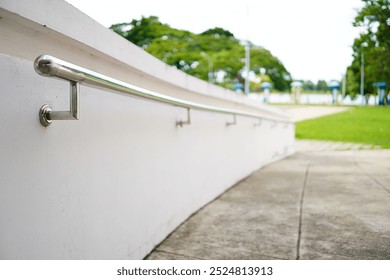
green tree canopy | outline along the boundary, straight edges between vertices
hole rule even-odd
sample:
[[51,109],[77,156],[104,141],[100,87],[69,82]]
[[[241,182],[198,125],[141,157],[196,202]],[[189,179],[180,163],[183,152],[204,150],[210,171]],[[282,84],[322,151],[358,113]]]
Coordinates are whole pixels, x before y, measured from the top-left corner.
[[234,37],[234,35],[230,32],[229,31],[222,28],[216,27],[217,28],[210,29],[200,34],[203,35],[211,35],[217,38],[222,37]]
[[250,54],[251,58],[251,70],[256,73],[260,73],[261,69],[265,69],[265,72],[270,78],[274,88],[281,91],[289,90],[291,81],[291,76],[284,66],[279,60],[279,59],[273,56],[270,51],[260,47],[252,46]]
[[353,61],[347,70],[347,93],[353,96],[359,93],[361,69],[362,55],[364,56],[364,74],[365,78],[364,89],[365,93],[374,93],[373,83],[379,81],[386,81],[389,87],[390,83],[390,4],[389,0],[362,0],[365,6],[360,10],[355,18],[353,25],[360,28],[362,31],[359,38],[356,38],[353,45]]
[[[112,25],[110,29],[142,48],[146,51],[168,64],[189,74],[204,80],[210,80],[219,85],[232,88],[234,82],[244,82],[241,74],[244,67],[244,62],[245,52],[243,44],[229,31],[218,27],[211,29],[199,34],[195,34],[188,31],[175,29],[166,24],[161,23],[157,17],[152,16],[147,18],[143,17],[139,20],[133,20],[128,23],[121,23]],[[282,63],[267,50],[263,48],[257,47],[252,44],[251,53],[251,71],[258,75],[263,67],[266,72],[266,76],[270,78],[273,85],[274,89],[281,91],[288,90],[291,80],[291,76]],[[259,89],[259,85],[253,85],[252,90]]]
[[143,17],[139,20],[133,20],[129,23],[124,23],[114,24],[109,28],[123,37],[137,45],[145,49],[151,44],[154,40],[162,38],[171,39],[182,39],[186,40],[191,36],[190,32],[170,28],[169,26],[160,22],[158,18],[154,16],[146,17],[148,18]]

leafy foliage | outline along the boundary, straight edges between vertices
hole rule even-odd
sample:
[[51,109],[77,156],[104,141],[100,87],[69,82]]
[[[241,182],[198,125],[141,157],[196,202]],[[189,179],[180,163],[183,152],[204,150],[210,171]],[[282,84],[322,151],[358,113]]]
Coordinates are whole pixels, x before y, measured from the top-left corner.
[[[167,25],[160,22],[157,17],[152,16],[147,18],[144,17],[139,20],[133,20],[129,23],[125,23],[115,24],[110,27],[113,31],[142,48],[146,51],[168,64],[189,74],[204,80],[208,80],[220,85],[231,88],[235,82],[243,82],[242,72],[244,67],[244,62],[245,52],[243,44],[229,31],[218,27],[207,30],[200,34],[195,34],[188,31],[180,30],[172,28]],[[251,51],[251,63],[250,67],[251,71],[256,77],[251,84],[251,90],[260,90],[260,82],[271,81],[275,90],[283,91],[288,90],[291,79],[290,73],[285,68],[283,64],[267,50],[252,44]],[[265,69],[266,73],[261,73],[261,69]]]
[[318,80],[317,83],[312,82],[314,81],[308,80],[297,80],[302,83],[302,89],[304,93],[323,93],[328,92],[330,91],[328,85],[328,83],[324,80]]
[[365,5],[358,13],[353,24],[363,30],[359,38],[355,39],[353,46],[354,58],[352,63],[347,70],[347,93],[353,96],[359,92],[361,69],[362,53],[364,56],[364,63],[365,67],[364,72],[365,80],[364,89],[365,93],[374,93],[373,83],[379,81],[386,81],[390,86],[390,4],[389,0],[362,0]]

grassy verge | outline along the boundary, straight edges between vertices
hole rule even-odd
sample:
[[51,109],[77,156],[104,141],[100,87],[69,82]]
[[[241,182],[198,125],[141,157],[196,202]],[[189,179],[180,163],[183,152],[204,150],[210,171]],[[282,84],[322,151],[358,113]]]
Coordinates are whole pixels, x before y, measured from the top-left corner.
[[322,140],[346,142],[379,145],[385,148],[390,148],[390,108],[382,107],[352,107],[350,111],[345,112],[310,120],[300,122],[296,124],[296,139],[305,139]]

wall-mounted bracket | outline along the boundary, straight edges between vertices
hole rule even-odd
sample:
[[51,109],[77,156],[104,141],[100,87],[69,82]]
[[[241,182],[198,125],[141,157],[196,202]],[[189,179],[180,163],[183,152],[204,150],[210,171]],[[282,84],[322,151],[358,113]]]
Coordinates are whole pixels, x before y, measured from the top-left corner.
[[262,119],[260,118],[259,117],[258,121],[259,122],[254,124],[255,127],[263,125],[262,124]]
[[227,121],[226,126],[236,125],[237,123],[236,115],[234,113],[233,118],[233,122],[228,122]]
[[39,111],[39,116],[40,122],[43,126],[47,127],[51,124],[53,120],[79,120],[79,83],[70,81],[70,111],[53,111],[50,105],[46,104],[41,107]]
[[182,127],[184,126],[182,125],[190,125],[191,123],[191,121],[190,108],[187,108],[187,120],[185,121],[181,120],[176,122],[176,125]]

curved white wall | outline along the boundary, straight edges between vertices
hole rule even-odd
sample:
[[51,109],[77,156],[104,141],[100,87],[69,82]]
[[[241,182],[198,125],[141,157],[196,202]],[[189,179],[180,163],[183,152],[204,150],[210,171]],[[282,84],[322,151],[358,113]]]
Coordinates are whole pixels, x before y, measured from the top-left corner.
[[261,126],[255,127],[256,120],[238,116],[238,125],[226,127],[225,123],[232,120],[232,116],[192,110],[192,124],[181,128],[175,125],[177,120],[186,118],[186,109],[81,86],[81,119],[77,121],[55,121],[48,129],[41,126],[38,119],[38,109],[47,102],[56,110],[65,110],[69,105],[69,86],[67,82],[39,76],[33,69],[33,60],[40,54],[50,54],[78,65],[148,89],[196,102],[255,112],[271,118],[286,119],[286,115],[281,111],[261,105],[235,93],[206,83],[169,67],[95,22],[63,1],[11,1],[0,0],[0,176],[0,259],[141,259],[190,215],[240,180],[265,164],[292,153],[294,126],[263,121]]

